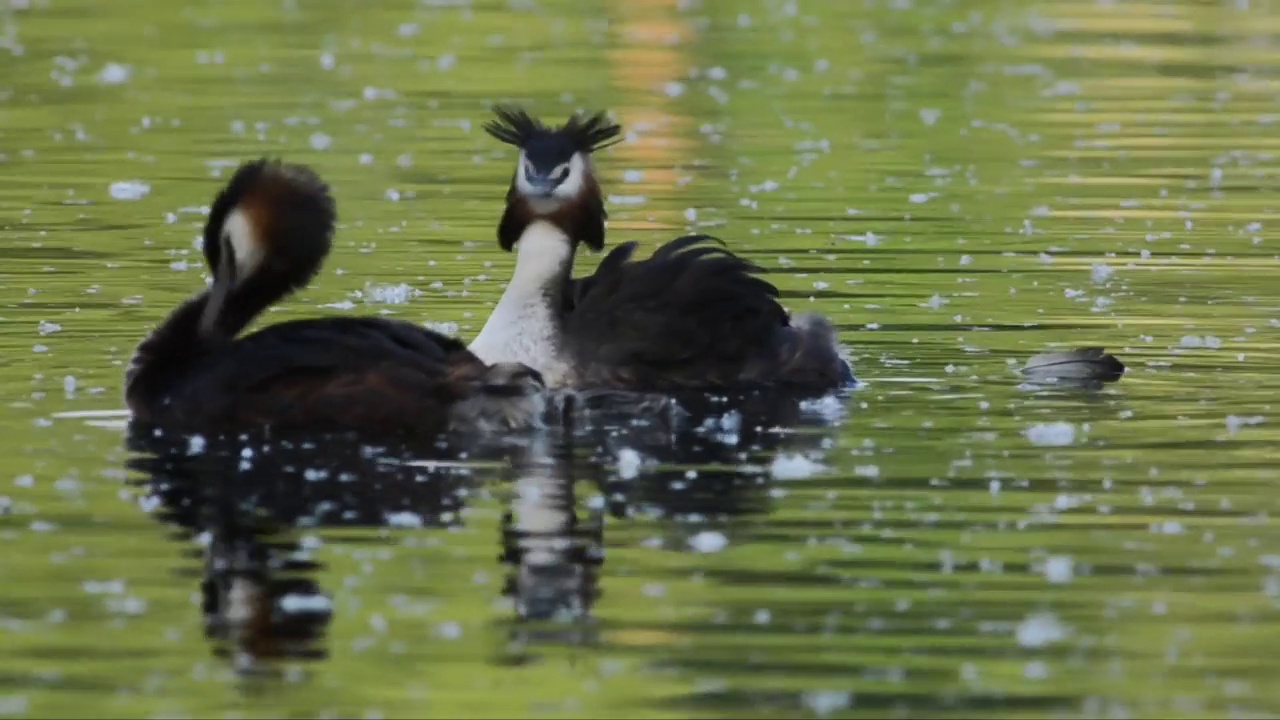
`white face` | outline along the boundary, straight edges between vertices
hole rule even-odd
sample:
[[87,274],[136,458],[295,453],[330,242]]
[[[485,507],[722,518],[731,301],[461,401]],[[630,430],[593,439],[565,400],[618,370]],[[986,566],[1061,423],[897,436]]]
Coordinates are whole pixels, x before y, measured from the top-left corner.
[[212,333],[224,304],[235,286],[241,284],[258,269],[265,257],[265,248],[261,242],[260,230],[251,222],[251,215],[236,207],[226,218],[221,229],[221,237],[223,257],[220,262],[225,264],[229,259],[235,263],[234,284],[226,279],[225,268],[212,268],[215,278],[200,321],[201,333]]
[[254,272],[262,262],[265,253],[257,229],[253,225],[247,213],[238,208],[229,214],[223,225],[222,234],[234,257],[238,281],[242,281]]
[[568,161],[556,167],[550,174],[551,179],[560,181],[548,198],[529,183],[526,174],[531,172],[533,167],[522,150],[518,161],[517,188],[521,194],[537,199],[562,202],[575,198],[582,189],[587,168],[586,158],[580,153],[574,153]]

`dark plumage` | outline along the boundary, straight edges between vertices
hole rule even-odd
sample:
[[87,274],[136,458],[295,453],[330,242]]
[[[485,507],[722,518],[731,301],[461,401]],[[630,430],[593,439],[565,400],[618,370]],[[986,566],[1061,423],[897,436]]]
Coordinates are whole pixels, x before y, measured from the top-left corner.
[[469,352],[461,342],[406,322],[369,318],[308,319],[275,324],[237,340],[238,333],[264,309],[304,285],[316,274],[331,246],[335,212],[327,186],[307,168],[262,160],[241,166],[213,204],[204,234],[204,253],[214,277],[211,287],[182,304],[139,346],[126,375],[126,402],[137,420],[179,430],[207,432],[239,430],[265,426],[287,429],[349,429],[385,434],[431,436],[448,430],[522,426],[541,416],[543,382],[536,371],[521,365],[488,365]]
[[[292,321],[271,326],[197,358],[186,368],[185,381],[173,384],[160,403],[144,404],[136,410],[158,424],[193,429],[209,426],[236,429],[266,425],[287,429],[350,429],[385,435],[435,435],[448,430],[455,418],[465,427],[482,424],[494,408],[469,408],[468,402],[497,406],[509,398],[518,401],[540,390],[540,382],[532,370],[521,376],[520,368],[488,367],[469,352],[461,342],[409,323],[376,318],[324,318]],[[518,416],[509,423],[493,419],[496,427],[518,426]]]
[[[606,255],[592,275],[571,279],[572,255],[581,241],[594,249],[603,249],[606,217],[603,198],[589,161],[589,154],[622,133],[599,112],[585,120],[576,115],[560,128],[549,128],[522,111],[497,107],[498,120],[484,126],[492,136],[523,151],[507,194],[507,205],[497,231],[500,246],[510,251],[539,220],[559,228],[571,251],[563,268],[546,274],[544,295],[557,329],[551,343],[538,338],[503,343],[495,338],[516,337],[521,328],[485,328],[483,347],[489,361],[529,352],[528,347],[544,348],[545,357],[519,359],[539,369],[566,364],[573,369],[570,381],[574,386],[663,392],[695,389],[713,391],[769,387],[804,396],[822,395],[854,382],[849,365],[839,357],[834,330],[825,318],[813,314],[791,318],[780,304],[776,287],[758,275],[762,269],[725,248],[718,239],[704,235],[684,236],[668,242],[647,259],[632,260],[638,243],[624,243]],[[540,182],[550,165],[571,171],[554,183]],[[517,263],[536,264],[522,250]]]
[[552,128],[533,118],[524,109],[508,106],[496,106],[493,110],[497,117],[483,124],[485,131],[498,140],[537,156],[539,149],[548,149],[557,141],[567,141],[576,152],[591,153],[608,147],[620,141],[621,127],[608,119],[606,113],[600,112],[586,117],[573,115],[563,126]]
[[779,303],[777,287],[756,275],[762,268],[728,251],[716,237],[689,234],[665,243],[648,259],[631,260],[638,243],[623,243],[605,256],[594,273],[571,283],[563,323],[566,348],[579,367],[582,385],[665,391],[696,389],[740,389],[776,385],[799,394],[821,394],[838,388],[845,379],[832,328],[822,316],[804,315],[793,321]]
[[1118,380],[1126,371],[1125,365],[1113,355],[1106,353],[1103,347],[1087,347],[1074,350],[1046,352],[1030,358],[1022,370],[1022,374],[1033,382],[1063,382],[1067,383],[1084,381],[1111,382]]

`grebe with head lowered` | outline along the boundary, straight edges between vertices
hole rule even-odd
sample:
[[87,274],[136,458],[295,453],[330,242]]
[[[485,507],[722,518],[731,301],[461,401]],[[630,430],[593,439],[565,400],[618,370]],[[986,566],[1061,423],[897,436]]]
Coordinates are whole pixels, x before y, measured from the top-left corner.
[[520,109],[499,107],[485,129],[491,136],[521,151],[497,234],[502,249],[517,252],[514,276],[470,349],[486,362],[519,362],[538,369],[551,387],[600,388],[654,392],[774,389],[799,397],[821,396],[854,383],[850,367],[840,356],[834,331],[827,318],[810,313],[792,318],[779,302],[777,288],[757,275],[762,269],[732,253],[709,235],[686,235],[666,243],[647,259],[632,261],[637,243],[624,243],[605,256],[593,274],[573,279],[572,266],[579,242],[596,251],[604,249],[606,209],[590,160],[591,153],[616,141],[622,130],[600,113],[590,117],[573,116],[561,127],[549,128]]
[[546,387],[537,371],[521,364],[482,362],[459,341],[407,322],[375,318],[323,318],[282,322],[237,339],[239,332],[269,306],[307,284],[319,270],[332,245],[336,207],[326,184],[307,167],[262,160],[242,165],[214,201],[203,234],[203,252],[213,277],[211,286],[178,306],[138,347],[126,374],[125,398],[136,420],[181,431],[200,432],[236,431],[265,426],[287,429],[346,430],[425,437],[452,430],[516,429],[540,420]]

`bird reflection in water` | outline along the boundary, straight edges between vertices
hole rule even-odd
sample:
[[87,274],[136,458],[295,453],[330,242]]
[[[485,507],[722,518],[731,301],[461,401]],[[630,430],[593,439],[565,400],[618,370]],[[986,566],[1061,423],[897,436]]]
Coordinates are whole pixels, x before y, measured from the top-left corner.
[[246,673],[276,672],[281,660],[311,660],[326,657],[323,640],[333,612],[329,600],[315,578],[324,567],[310,557],[319,544],[316,533],[300,538],[304,531],[340,527],[446,527],[460,523],[460,512],[481,465],[454,462],[463,454],[443,447],[426,448],[372,443],[350,433],[290,438],[263,432],[222,439],[171,435],[137,422],[129,427],[127,443],[133,454],[127,465],[141,476],[132,479],[156,507],[156,517],[178,528],[181,540],[199,540],[204,567],[200,583],[205,629],[216,654],[233,659],[236,669]]
[[[596,624],[591,614],[601,596],[607,524],[641,514],[664,519],[675,534],[693,535],[714,522],[730,533],[735,519],[769,512],[772,459],[780,452],[814,454],[830,446],[831,408],[845,406],[842,401],[806,403],[761,393],[746,393],[733,397],[695,395],[671,397],[609,391],[565,394],[556,399],[560,421],[515,464],[508,512],[504,514],[499,561],[510,567],[503,592],[513,600],[514,615],[507,663],[522,664],[532,659],[533,646],[581,645],[596,642]],[[599,492],[579,509],[578,490],[585,485]],[[666,546],[672,549],[688,549],[685,536]]]
[[769,469],[778,454],[824,455],[833,442],[830,430],[844,412],[845,402],[834,398],[804,402],[779,394],[764,391],[712,396],[692,393],[674,397],[634,396],[629,399],[611,393],[578,400],[573,428],[576,443],[586,449],[592,460],[610,468],[601,489],[608,500],[609,514],[618,518],[639,514],[695,523],[711,518],[727,519],[769,513],[772,481]]
[[578,645],[595,641],[590,610],[600,596],[599,569],[603,561],[603,517],[599,507],[587,510],[585,523],[579,518],[576,494],[578,474],[594,470],[591,466],[576,466],[572,445],[558,432],[531,444],[527,454],[515,463],[510,506],[502,519],[502,551],[498,559],[510,567],[502,593],[512,599],[518,621],[512,630],[511,642],[517,649],[533,642]]
[[[676,399],[612,393],[573,393],[560,400],[546,430],[471,448],[376,443],[354,435],[286,436],[265,432],[222,439],[169,435],[137,422],[129,427],[130,466],[159,519],[178,528],[184,540],[199,539],[204,566],[200,581],[206,631],[218,654],[232,658],[240,672],[278,672],[281,660],[322,659],[332,608],[318,581],[323,566],[313,558],[326,527],[443,528],[459,524],[466,499],[482,482],[506,480],[511,504],[502,524],[500,560],[511,567],[504,592],[513,599],[512,662],[531,657],[530,646],[594,644],[597,626],[593,616],[602,593],[606,525],[639,514],[664,519],[671,533],[691,535],[713,525],[732,536],[735,518],[769,512],[770,464],[777,452],[819,453],[830,444],[828,433],[808,431],[831,420],[795,402],[752,393],[734,398],[681,397]],[[584,509],[579,507],[579,490],[594,487]],[[665,547],[687,550],[684,537]]]
[[321,659],[327,654],[319,644],[331,618],[330,602],[316,582],[305,574],[320,571],[321,566],[303,555],[297,543],[276,540],[286,529],[268,521],[251,526],[252,518],[240,518],[232,511],[220,514],[207,534],[202,592],[202,606],[206,636],[215,643],[215,655],[233,659],[238,668],[251,672],[260,669],[262,659]]

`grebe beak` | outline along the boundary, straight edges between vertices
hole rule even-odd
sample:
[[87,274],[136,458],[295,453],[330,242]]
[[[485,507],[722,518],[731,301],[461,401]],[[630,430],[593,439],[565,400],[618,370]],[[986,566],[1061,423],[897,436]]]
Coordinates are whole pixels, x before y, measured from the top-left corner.
[[214,278],[208,299],[201,317],[200,326],[200,334],[207,337],[216,333],[216,326],[231,290],[237,283],[236,262],[230,248],[224,248],[220,258],[219,265],[215,270]]
[[528,189],[526,194],[536,197],[550,197],[558,185],[558,183],[551,179],[550,174],[526,168],[525,173],[525,179]]

